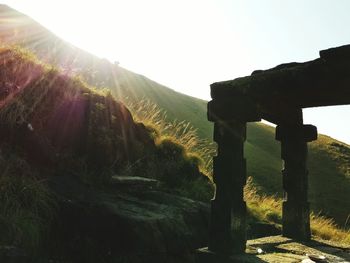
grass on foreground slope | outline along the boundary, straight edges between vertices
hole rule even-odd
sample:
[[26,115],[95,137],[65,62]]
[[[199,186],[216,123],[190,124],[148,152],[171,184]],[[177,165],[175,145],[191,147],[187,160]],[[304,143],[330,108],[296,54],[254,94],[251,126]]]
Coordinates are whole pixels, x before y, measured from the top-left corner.
[[0,178],[0,246],[7,245],[18,247],[23,249],[29,253],[29,256],[33,256],[45,250],[45,245],[49,237],[51,225],[56,217],[57,207],[55,197],[48,189],[45,185],[45,181],[38,177],[38,173],[24,159],[13,153],[13,149],[5,149],[1,146],[0,161],[0,167],[1,171]]
[[[207,170],[204,166],[203,156],[209,156],[204,148],[206,144],[197,140],[193,130],[183,123],[169,125],[153,122],[153,126],[146,123],[147,127],[143,124],[135,122],[128,109],[122,104],[116,101],[107,90],[105,93],[94,90],[78,79],[62,74],[56,69],[40,63],[29,53],[17,47],[0,47],[1,61],[0,65],[1,81],[0,98],[1,144],[12,144],[20,147],[28,155],[28,159],[36,165],[41,165],[49,168],[58,165],[67,172],[78,174],[87,174],[97,172],[102,176],[125,171],[125,167],[138,167],[138,173],[156,176],[171,173],[173,177],[172,181],[176,182],[178,173],[188,176],[188,181],[203,177]],[[199,154],[194,154],[198,148],[202,149]],[[181,144],[186,140],[187,144],[186,148]],[[146,166],[156,163],[152,169]],[[156,130],[163,129],[163,134]],[[168,166],[174,166],[171,170]]]
[[93,187],[107,185],[111,175],[118,174],[142,175],[160,179],[165,190],[198,199],[208,200],[212,194],[212,186],[204,175],[206,170],[201,155],[181,144],[181,138],[188,138],[192,145],[196,145],[194,131],[180,124],[182,131],[177,137],[171,132],[162,133],[159,123],[145,127],[142,123],[135,122],[127,108],[118,102],[108,93],[97,92],[78,79],[69,77],[50,67],[39,62],[29,53],[17,47],[0,47],[0,197],[0,246],[9,245],[20,247],[36,253],[44,252],[48,241],[52,219],[56,221],[56,200],[45,184],[48,177],[64,175],[74,176]]
[[[91,174],[84,174],[85,169],[79,169],[79,162],[69,163],[68,160],[75,160],[76,155],[71,155],[80,148],[77,138],[88,137],[90,133],[95,131],[94,127],[88,129],[86,134],[80,133],[83,125],[76,125],[83,123],[81,118],[71,118],[80,116],[75,109],[83,109],[81,102],[78,98],[86,98],[95,105],[101,98],[111,103],[107,98],[91,90],[78,80],[69,79],[59,74],[57,70],[42,64],[29,53],[14,47],[0,47],[0,190],[0,246],[14,246],[24,249],[32,256],[45,250],[45,246],[49,238],[51,223],[56,218],[56,201],[54,196],[45,185],[46,177],[57,174],[76,173],[84,177]],[[93,146],[94,152],[98,151],[100,145],[106,153],[108,147],[91,139],[90,144],[85,144],[88,148]],[[98,120],[97,116],[92,116],[93,112],[97,115],[96,108],[87,107],[89,111],[89,120],[94,121]],[[87,154],[81,157],[96,160],[93,152],[92,155]],[[93,170],[91,166],[85,165],[84,168],[89,168]]]

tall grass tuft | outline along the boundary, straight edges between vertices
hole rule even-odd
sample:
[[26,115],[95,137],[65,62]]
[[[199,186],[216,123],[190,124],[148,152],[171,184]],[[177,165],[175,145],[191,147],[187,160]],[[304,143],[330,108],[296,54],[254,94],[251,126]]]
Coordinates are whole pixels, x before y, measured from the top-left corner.
[[[251,215],[260,221],[263,221],[279,225],[281,225],[282,221],[282,199],[277,197],[259,194],[257,188],[254,186],[253,179],[249,176],[245,189],[245,197]],[[326,240],[335,241],[342,244],[346,245],[350,245],[350,230],[343,229],[336,225],[333,219],[317,214],[311,213],[310,218],[312,235],[320,238]]]
[[325,240],[336,241],[345,245],[350,245],[350,230],[342,229],[338,227],[335,223],[333,219],[329,218],[327,218],[318,214],[311,213],[310,217],[311,223],[311,228],[312,234],[320,238]]
[[281,214],[282,208],[282,200],[275,196],[271,196],[260,194],[257,188],[254,184],[252,177],[248,177],[246,185],[244,189],[244,194],[247,205],[251,215],[259,221],[270,222],[276,224],[282,224],[282,212]]
[[0,245],[9,245],[22,248],[31,253],[31,256],[35,256],[38,253],[43,252],[48,237],[48,233],[52,223],[56,215],[57,207],[55,198],[45,185],[45,181],[36,178],[35,173],[25,160],[12,154],[8,155],[1,153],[0,158],[0,231]]
[[149,130],[153,132],[156,144],[160,144],[164,140],[171,140],[175,143],[183,146],[186,152],[187,153],[194,156],[198,156],[202,161],[199,166],[202,172],[212,180],[212,156],[214,156],[216,152],[216,144],[206,139],[198,138],[197,131],[188,121],[181,121],[175,120],[171,121],[167,121],[167,116],[165,111],[161,109],[154,103],[146,99],[137,102],[127,99],[123,101],[131,112],[135,120],[144,124]]

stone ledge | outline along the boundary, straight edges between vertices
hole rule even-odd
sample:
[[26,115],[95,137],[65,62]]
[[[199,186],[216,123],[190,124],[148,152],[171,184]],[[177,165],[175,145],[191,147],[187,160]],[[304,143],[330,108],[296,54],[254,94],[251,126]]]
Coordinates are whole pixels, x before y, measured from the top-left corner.
[[195,263],[239,263],[237,262],[244,263],[255,263],[263,262],[263,261],[254,255],[248,254],[240,254],[228,256],[226,255],[221,255],[211,251],[209,251],[207,247],[202,248],[198,249],[195,252]]
[[144,177],[132,176],[112,176],[111,179],[111,184],[115,186],[128,186],[132,187],[139,186],[154,188],[159,186],[159,181],[157,180]]

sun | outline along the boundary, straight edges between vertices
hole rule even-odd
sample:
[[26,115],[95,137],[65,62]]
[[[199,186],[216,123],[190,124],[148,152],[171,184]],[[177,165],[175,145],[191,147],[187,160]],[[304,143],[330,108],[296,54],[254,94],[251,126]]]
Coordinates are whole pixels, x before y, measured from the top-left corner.
[[129,47],[124,43],[128,42],[131,43],[135,40],[134,35],[130,32],[134,32],[137,27],[138,20],[130,19],[129,15],[131,11],[132,7],[128,1],[85,1],[81,0],[69,1],[65,0],[57,1],[33,0],[34,1],[11,0],[2,2],[28,15],[60,37],[77,46],[88,51],[103,57],[109,57],[118,50],[127,50]]
[[[61,38],[76,46],[102,58],[106,58],[112,62],[119,61],[121,66],[146,76],[174,89],[193,96],[209,99],[209,84],[217,80],[231,77],[233,71],[239,71],[242,76],[250,61],[244,58],[244,46],[238,48],[236,38],[237,34],[230,32],[228,26],[223,26],[225,17],[216,6],[213,1],[187,0],[172,1],[156,0],[102,0],[96,1],[68,0],[56,1],[34,0],[30,1],[20,0],[5,0],[3,2],[33,18]],[[241,50],[234,58],[227,50]],[[220,40],[224,34],[224,41]]]

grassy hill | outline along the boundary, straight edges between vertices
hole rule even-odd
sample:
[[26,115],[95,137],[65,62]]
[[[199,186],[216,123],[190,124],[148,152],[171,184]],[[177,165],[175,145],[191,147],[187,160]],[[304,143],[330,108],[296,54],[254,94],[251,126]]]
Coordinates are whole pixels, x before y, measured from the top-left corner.
[[[37,60],[35,56],[23,49],[1,46],[0,51],[0,254],[0,262],[49,262],[46,257],[68,258],[60,262],[137,262],[123,260],[113,261],[105,259],[125,253],[125,240],[131,240],[126,246],[135,256],[138,246],[142,249],[155,240],[157,248],[165,244],[163,233],[152,239],[152,233],[170,229],[176,234],[171,234],[172,238],[165,238],[173,244],[179,232],[184,233],[179,236],[188,236],[187,221],[192,223],[191,230],[204,223],[200,231],[204,234],[207,225],[203,218],[209,211],[204,203],[182,198],[184,196],[208,201],[213,189],[211,183],[202,171],[202,160],[199,154],[191,153],[188,148],[180,144],[176,139],[165,134],[161,130],[151,129],[136,121],[126,107],[115,99],[108,91],[102,91],[89,86],[78,79],[67,75],[53,67]],[[189,204],[187,213],[191,219],[183,219],[175,203],[186,203],[186,199]],[[199,212],[199,224],[195,224],[193,212],[195,202],[204,208],[204,214]],[[21,250],[21,260],[9,260],[12,254],[8,250]],[[146,190],[155,194],[146,205],[147,195],[137,199],[138,195],[145,194]],[[133,184],[125,184],[125,175],[142,177],[132,177]],[[135,240],[143,239],[146,244],[134,246]],[[188,243],[195,245],[198,235],[193,234],[194,239]],[[165,215],[167,210],[163,204],[169,205],[169,219]],[[85,223],[91,219],[91,233]],[[172,195],[175,199],[173,206],[168,204]],[[146,236],[142,238],[133,236],[132,232]],[[190,189],[201,189],[202,193],[194,192]],[[114,240],[110,240],[109,235],[112,231]],[[184,242],[185,238],[179,238],[179,244]],[[156,180],[147,180],[145,176]],[[124,175],[122,182],[119,175]],[[69,199],[66,194],[73,194]],[[154,209],[159,209],[159,216]],[[144,184],[153,182],[152,186]],[[118,216],[123,219],[118,221]],[[110,242],[111,246],[105,244]]]
[[[178,119],[188,121],[195,127],[202,138],[211,139],[212,135],[212,124],[206,120],[206,102],[174,91],[155,82],[141,75],[135,73],[90,54],[58,38],[40,25],[29,18],[5,6],[0,6],[0,37],[2,42],[17,44],[34,52],[41,60],[57,66],[71,74],[79,75],[86,82],[97,87],[110,89],[116,98],[123,101],[127,99],[136,102],[144,98],[156,103],[159,107],[167,112],[168,120]],[[349,146],[326,136],[320,135],[319,140],[310,144],[309,170],[310,196],[311,207],[315,211],[333,217],[339,225],[343,226],[350,213],[350,199],[346,196],[350,189],[350,170]],[[280,147],[278,142],[274,140],[274,128],[259,123],[257,124],[249,124],[246,148],[246,155],[248,163],[248,174],[254,178],[254,183],[263,193],[282,196]]]

